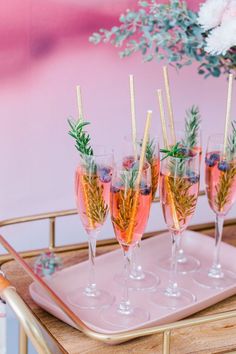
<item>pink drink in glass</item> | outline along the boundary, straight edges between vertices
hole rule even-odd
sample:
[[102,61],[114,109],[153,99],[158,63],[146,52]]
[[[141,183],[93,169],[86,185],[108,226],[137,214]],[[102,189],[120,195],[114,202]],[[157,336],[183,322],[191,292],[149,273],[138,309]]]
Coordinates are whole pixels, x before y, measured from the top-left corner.
[[[169,229],[175,231],[178,223],[178,230],[184,230],[188,224],[191,218],[195,211],[195,203],[196,205],[199,189],[199,176],[192,177],[174,177],[169,175],[161,174],[160,179],[160,193],[162,204],[162,208],[165,221]],[[183,209],[178,207],[178,205],[184,205],[184,199],[186,199],[186,204],[190,197],[192,201],[195,200],[194,207],[190,208],[186,205],[186,208]],[[180,192],[179,194],[175,193],[175,190]],[[185,185],[185,188],[178,188]]]
[[[125,190],[123,189],[117,189],[113,186],[111,193],[111,212],[113,225],[118,242],[125,248],[135,244],[140,241],[145,229],[148,220],[152,196],[150,187],[136,191],[132,189]],[[122,206],[126,206],[124,209],[131,214],[127,215],[127,226],[124,221],[120,223],[115,221],[120,220],[120,216],[122,212]],[[131,218],[135,218],[133,219],[134,227],[133,231],[129,236],[129,229],[131,222]],[[135,199],[137,197],[137,207],[136,212],[132,214],[133,210],[132,205],[134,205]]]
[[210,207],[215,214],[215,244],[212,264],[210,268],[202,269],[194,275],[194,280],[203,286],[214,289],[224,289],[235,284],[236,280],[236,275],[231,270],[222,267],[220,256],[220,248],[223,232],[224,219],[236,199],[236,165],[234,141],[235,137],[234,124],[231,135],[228,136],[227,144],[223,143],[225,138],[224,134],[213,135],[209,137],[207,150],[205,160],[205,177],[206,191]]
[[[150,165],[151,171],[151,176],[152,194],[152,201],[155,197],[155,195],[158,187],[160,174],[160,157],[155,155],[152,159],[151,161],[148,161]],[[126,156],[123,160],[123,168],[124,166],[127,170],[132,168],[135,162],[134,156]]]
[[206,186],[206,190],[209,204],[212,210],[217,214],[226,215],[234,203],[236,199],[236,173],[232,173],[236,168],[236,161],[228,162],[222,159],[219,151],[207,153],[206,158],[205,180]]
[[160,158],[155,156],[150,163],[151,167],[151,171],[152,187],[152,199],[156,198],[155,197],[156,192],[158,187],[160,175]]
[[[99,175],[99,173],[91,175],[92,174],[86,174],[79,166],[76,171],[75,184],[75,188],[76,200],[77,208],[81,218],[83,225],[87,231],[95,230],[101,227],[105,221],[108,213],[108,209],[110,198],[111,174],[111,168],[104,168],[103,171],[106,170],[106,175],[103,174]],[[93,215],[93,207],[92,200],[93,199],[89,198],[90,186],[91,183],[97,185],[96,190],[98,194],[98,199],[100,199],[101,203],[106,210],[106,212],[104,212],[99,215],[95,213]]]

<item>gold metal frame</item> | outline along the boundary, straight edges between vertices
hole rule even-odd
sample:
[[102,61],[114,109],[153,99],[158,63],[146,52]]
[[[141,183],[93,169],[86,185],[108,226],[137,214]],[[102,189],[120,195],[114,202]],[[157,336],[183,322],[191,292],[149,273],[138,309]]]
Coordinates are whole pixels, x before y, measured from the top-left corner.
[[[205,316],[188,319],[164,325],[109,335],[96,332],[87,327],[47,285],[44,281],[33,272],[24,260],[24,258],[35,256],[45,250],[35,250],[24,252],[18,254],[7,242],[1,235],[0,242],[5,249],[9,252],[9,255],[0,255],[0,264],[14,258],[23,268],[33,280],[39,284],[73,322],[78,329],[90,337],[105,343],[118,344],[138,337],[151,335],[152,334],[163,333],[163,354],[170,354],[171,334],[172,330],[177,329],[204,324],[211,322],[228,319],[236,317],[236,310]],[[11,305],[21,322],[21,341],[23,353],[26,354],[25,333],[29,336],[36,348],[41,352],[42,348],[48,348],[47,343],[42,335],[42,331],[39,327],[35,318],[25,303],[20,298],[14,290],[7,288],[4,293],[4,297]],[[71,215],[75,215],[77,211],[73,209],[64,211],[36,215],[34,216],[24,217],[7,220],[0,222],[0,226],[4,226],[40,220],[49,219],[49,247],[52,251],[61,252],[84,249],[87,248],[87,243],[57,247],[56,242],[55,223],[57,218]],[[190,227],[192,230],[199,231],[209,229],[213,227],[214,223],[208,223]],[[98,247],[114,244],[116,242],[112,239],[98,242]],[[232,219],[224,223],[227,225],[235,225],[236,221]],[[145,237],[150,237],[158,233],[156,232],[145,234]],[[204,192],[200,192],[200,195],[204,195]],[[155,202],[160,201],[156,198]],[[43,352],[48,354],[48,351]]]
[[[71,209],[69,210],[52,212],[22,217],[13,218],[5,220],[0,221],[0,227],[4,227],[12,225],[37,221],[44,220],[49,220],[49,244],[48,248],[43,249],[31,250],[24,252],[20,253],[23,258],[27,258],[39,255],[43,252],[47,252],[49,247],[49,249],[58,253],[76,250],[81,250],[87,248],[87,243],[74,244],[63,246],[56,246],[56,241],[55,224],[57,218],[70,216],[77,215],[78,211],[75,209]],[[103,241],[97,241],[97,247],[115,244],[116,242],[114,238]],[[10,254],[4,255],[0,255],[0,265],[8,261],[14,259]],[[157,232],[150,232],[145,234],[144,238],[150,237],[162,232],[164,230]],[[156,197],[152,203],[159,203],[160,199]],[[199,196],[204,196],[206,192],[202,191],[199,194]],[[201,225],[205,226],[209,224],[207,224]],[[199,224],[200,230],[201,226]]]

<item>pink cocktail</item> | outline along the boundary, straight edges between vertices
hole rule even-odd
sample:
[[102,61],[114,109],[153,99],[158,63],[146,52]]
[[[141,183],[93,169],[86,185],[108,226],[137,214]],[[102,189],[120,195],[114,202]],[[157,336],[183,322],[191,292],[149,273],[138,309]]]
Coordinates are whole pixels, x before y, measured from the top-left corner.
[[208,269],[204,269],[196,273],[194,276],[195,281],[206,287],[217,289],[223,289],[230,286],[236,282],[236,275],[227,269],[223,269],[220,260],[220,246],[222,238],[224,219],[225,217],[236,200],[236,148],[234,142],[236,139],[236,131],[233,124],[232,134],[228,138],[227,144],[224,146],[224,139],[223,135],[216,135],[209,138],[205,161],[205,177],[206,191],[210,207],[215,214],[215,244],[213,260],[211,267]]
[[180,288],[177,282],[177,240],[187,227],[189,222],[195,211],[198,197],[200,173],[200,162],[199,155],[191,156],[184,155],[183,150],[181,157],[176,157],[163,155],[161,167],[160,182],[160,196],[163,214],[167,226],[171,235],[172,254],[171,259],[171,269],[168,287],[158,289],[150,296],[152,301],[160,306],[166,307],[172,309],[180,308],[189,304],[195,300],[195,296],[187,289]]
[[112,303],[113,297],[105,290],[99,288],[96,283],[95,270],[96,240],[108,215],[110,198],[110,189],[112,176],[113,160],[113,153],[101,146],[96,148],[97,154],[87,155],[81,153],[78,166],[75,175],[75,194],[77,207],[79,216],[88,236],[89,250],[89,258],[88,281],[86,287],[80,287],[68,295],[68,301],[74,306],[84,309],[96,309],[108,306]]
[[[113,187],[111,194],[111,215],[116,237],[121,246],[125,248],[135,245],[139,241],[140,241],[145,229],[148,220],[151,202],[151,188],[147,187],[144,189],[138,190],[130,189],[126,190],[122,188],[120,189]],[[136,210],[133,210],[132,207],[136,202]],[[133,224],[133,230],[131,230]],[[131,224],[131,219],[132,221],[132,225]]]
[[222,159],[221,152],[219,151],[214,151],[206,154],[205,171],[205,178],[206,190],[209,204],[211,208],[215,213],[219,214],[226,215],[234,203],[236,199],[236,160],[229,161]]
[[141,172],[141,179],[139,179],[139,161],[127,165],[123,158],[116,166],[112,180],[110,209],[111,211],[111,218],[116,237],[123,251],[125,261],[124,268],[125,273],[123,295],[120,303],[112,306],[102,312],[102,316],[103,320],[111,324],[125,328],[147,321],[150,314],[143,309],[138,307],[133,307],[130,302],[128,281],[130,273],[130,268],[132,257],[134,247],[140,240],[144,232],[148,219],[152,197],[151,182],[151,173],[149,164],[145,163]]
[[176,177],[170,175],[166,175],[161,173],[160,182],[160,194],[162,202],[161,204],[165,221],[169,229],[175,231],[177,227],[180,231],[185,230],[188,224],[194,213],[197,199],[199,191],[199,175]]
[[[152,290],[158,285],[159,279],[157,275],[150,271],[143,269],[139,259],[139,256],[141,252],[141,244],[140,240],[142,235],[140,234],[139,240],[135,243],[138,246],[134,247],[130,270],[131,268],[128,284],[129,289],[142,290]],[[149,138],[146,148],[146,160],[149,164],[151,169],[151,178],[152,200],[154,200],[156,195],[157,190],[159,185],[160,169],[160,162],[159,145],[158,140],[155,136],[155,138]],[[123,157],[123,165],[126,169],[130,169],[135,163],[135,159],[133,155]],[[120,283],[124,283],[124,278],[123,274],[115,274],[115,280]],[[138,139],[137,146],[138,153],[142,146],[142,139]],[[133,150],[133,143],[132,148]]]
[[[94,230],[99,229],[104,223],[108,214],[110,197],[110,189],[111,183],[112,171],[111,167],[107,167],[103,166],[98,173],[89,175],[83,169],[80,165],[76,170],[75,181],[75,192],[77,209],[84,227],[88,232]],[[94,201],[99,205],[97,209],[98,210],[94,210]]]

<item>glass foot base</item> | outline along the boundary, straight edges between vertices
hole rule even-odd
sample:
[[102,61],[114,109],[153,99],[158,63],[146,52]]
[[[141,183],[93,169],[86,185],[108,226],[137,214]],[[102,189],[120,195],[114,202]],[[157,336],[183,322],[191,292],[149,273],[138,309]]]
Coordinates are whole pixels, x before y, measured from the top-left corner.
[[96,295],[89,295],[85,292],[85,288],[79,288],[68,294],[67,299],[70,304],[76,307],[83,309],[97,309],[110,306],[114,301],[114,297],[107,292],[101,289],[97,290],[97,291]]
[[193,277],[194,281],[203,286],[208,288],[217,289],[224,289],[233,285],[236,285],[236,274],[230,271],[226,270],[222,270],[224,275],[220,278],[212,277],[208,275],[209,269],[202,269],[202,270],[195,273]]
[[[185,255],[184,253],[183,257],[177,259],[177,272],[183,274],[194,272],[200,267],[200,261],[194,257],[190,255]],[[163,258],[158,261],[158,266],[162,269],[167,271],[171,271],[171,258]]]
[[150,316],[150,314],[145,310],[141,308],[132,308],[130,312],[128,313],[124,313],[120,312],[117,304],[115,304],[110,307],[106,309],[101,311],[101,317],[104,322],[108,323],[117,327],[124,328],[132,327],[145,322],[149,320]]
[[174,295],[169,294],[166,288],[165,289],[161,288],[157,290],[157,291],[150,295],[150,300],[159,306],[171,309],[176,309],[184,307],[196,301],[196,296],[188,291],[182,288],[178,288],[178,294]]
[[[151,291],[155,289],[160,282],[160,281],[159,277],[154,274],[154,273],[146,271],[143,272],[143,277],[133,277],[130,275],[128,280],[127,285],[130,290],[138,290],[136,291],[143,290],[149,290]],[[125,282],[125,276],[122,274],[116,274],[114,278],[115,281],[120,284],[124,286]]]

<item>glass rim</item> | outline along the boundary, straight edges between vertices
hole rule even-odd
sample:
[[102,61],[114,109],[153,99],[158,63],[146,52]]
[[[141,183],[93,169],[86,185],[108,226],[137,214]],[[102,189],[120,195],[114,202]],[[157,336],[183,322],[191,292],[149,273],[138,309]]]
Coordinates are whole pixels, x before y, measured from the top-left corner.
[[224,138],[224,133],[215,133],[217,134],[212,134],[208,136],[208,141],[213,138],[222,137]]
[[[123,166],[122,168],[122,164],[124,160],[123,159],[119,159],[114,162],[114,170],[118,171],[129,172],[133,170],[133,168],[127,169]],[[147,169],[151,169],[151,166],[149,162],[145,159],[144,161],[143,168],[146,164],[147,168],[146,166],[145,170]],[[134,160],[135,165],[137,162],[138,166],[137,165],[138,169],[137,170],[139,169],[140,161],[141,160]]]
[[[86,156],[88,158],[105,157],[110,155],[113,156],[114,156],[114,150],[113,148],[109,148],[109,147],[105,145],[101,145],[97,144],[99,145],[95,145],[91,148],[93,149],[93,154],[91,155],[84,153],[79,152],[80,156]],[[94,151],[96,147],[99,148],[97,147],[101,148],[105,148],[104,150],[108,152],[100,153],[94,153]]]
[[[212,145],[212,147],[214,146],[221,152],[223,152],[224,148],[224,135],[223,133],[219,133],[217,134],[213,134],[208,137],[206,149],[206,154],[210,152],[211,148]],[[228,140],[227,138],[227,142],[228,144]],[[227,143],[226,146],[227,148]]]

